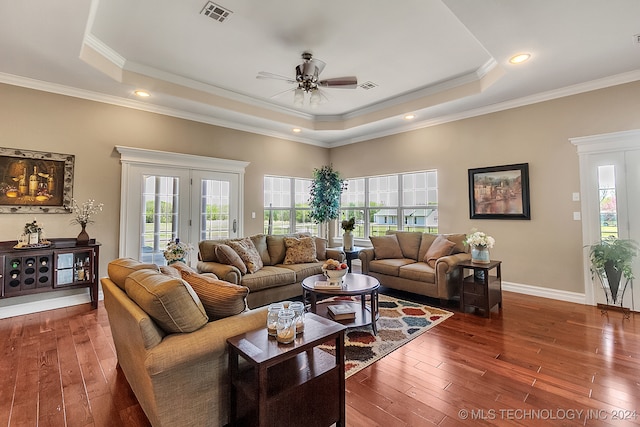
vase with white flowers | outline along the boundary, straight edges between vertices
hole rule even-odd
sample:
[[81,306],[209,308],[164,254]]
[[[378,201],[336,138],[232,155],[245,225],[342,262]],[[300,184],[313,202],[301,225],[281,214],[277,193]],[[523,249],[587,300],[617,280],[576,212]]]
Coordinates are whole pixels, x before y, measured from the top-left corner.
[[179,238],[176,238],[175,241],[169,241],[165,250],[163,253],[164,257],[167,261],[168,265],[172,264],[176,262],[185,262],[185,259],[188,255],[193,249],[193,246],[189,244],[181,242]]
[[473,229],[471,234],[467,235],[464,243],[471,247],[472,262],[486,264],[490,263],[490,258],[489,249],[494,247],[495,241],[493,237],[487,235],[486,233]]
[[90,218],[94,215],[102,211],[103,207],[103,203],[96,203],[94,199],[89,199],[81,204],[80,206],[75,199],[72,199],[72,210],[75,214],[75,218],[71,220],[71,224],[79,224],[82,229],[77,238],[77,245],[88,245],[90,238],[86,230],[87,224],[95,222]]

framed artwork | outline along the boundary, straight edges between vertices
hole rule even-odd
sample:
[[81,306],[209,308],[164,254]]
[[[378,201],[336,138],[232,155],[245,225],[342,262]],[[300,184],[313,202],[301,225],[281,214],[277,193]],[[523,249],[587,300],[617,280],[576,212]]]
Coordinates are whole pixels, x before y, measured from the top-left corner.
[[530,204],[528,163],[470,169],[468,170],[470,215],[470,219],[530,219]]
[[70,212],[68,208],[71,204],[73,183],[74,155],[61,154],[0,147],[0,213],[66,213]]

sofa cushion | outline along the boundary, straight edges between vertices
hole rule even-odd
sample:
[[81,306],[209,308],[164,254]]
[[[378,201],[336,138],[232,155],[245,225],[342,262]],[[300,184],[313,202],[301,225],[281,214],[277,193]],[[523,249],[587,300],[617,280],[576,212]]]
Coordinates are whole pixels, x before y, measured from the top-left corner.
[[251,241],[253,242],[256,249],[260,255],[263,265],[270,265],[270,261],[271,262],[266,240],[266,234],[259,234],[250,236]]
[[133,272],[125,279],[125,289],[128,296],[157,323],[167,333],[179,333],[192,332],[204,326],[208,321],[208,317],[200,300],[190,285],[183,280],[164,275],[156,271],[146,269]]
[[406,265],[412,264],[416,262],[416,261],[410,259],[400,258],[391,258],[393,259],[372,260],[369,265],[369,271],[393,276],[399,276],[400,268]]
[[243,276],[241,284],[249,288],[250,292],[255,292],[266,289],[296,283],[296,275],[294,271],[290,269],[277,266],[265,266],[254,274],[250,274]]
[[435,270],[430,266],[426,263],[422,262],[415,263],[402,266],[399,270],[399,277],[411,280],[422,282],[435,283]]
[[419,260],[418,255],[422,238],[423,233],[419,232],[397,231],[392,231],[387,234],[395,234],[396,236],[404,258],[408,258],[416,260]]
[[429,248],[438,236],[437,234],[425,233],[423,233],[422,237],[419,251],[418,256],[418,260],[423,261]]
[[318,237],[315,237],[316,252],[316,256],[317,260],[326,260],[327,258],[326,251],[328,246],[328,242],[327,239],[322,238]]
[[379,236],[370,236],[370,239],[374,248],[375,258],[378,259],[400,259],[404,258],[402,251],[399,245],[397,236],[394,233],[389,235]]
[[235,266],[239,270],[241,274],[247,274],[247,267],[245,263],[237,252],[230,246],[226,244],[215,245],[215,253],[219,263]]
[[466,234],[461,234],[458,233],[454,234],[444,234],[445,237],[449,240],[455,243],[455,245],[451,253],[453,254],[466,252],[466,247],[464,242],[466,238]]
[[157,265],[144,263],[130,258],[121,258],[111,261],[108,265],[108,270],[107,270],[109,278],[119,287],[125,291],[125,283],[126,277],[130,275],[132,272],[144,269],[148,269],[159,273],[159,269]]
[[171,266],[160,266],[159,269],[161,273],[167,275],[171,277],[182,279],[182,278],[181,274],[179,270]]
[[300,282],[306,278],[314,275],[322,273],[322,262],[316,262],[314,263],[305,263],[285,265],[284,264],[277,266],[284,268],[292,270],[295,274],[295,281]]
[[292,237],[285,237],[284,241],[286,249],[286,255],[283,264],[287,265],[294,264],[318,262],[317,258],[315,240],[313,237],[304,237],[300,238]]
[[215,252],[216,247],[221,244],[225,244],[228,242],[228,238],[223,240],[204,240],[199,242],[199,260],[207,262],[220,262]]
[[450,255],[452,251],[455,246],[455,242],[449,241],[444,235],[439,235],[434,241],[428,249],[423,261],[433,268],[435,268],[435,265],[438,258],[445,256]]
[[180,272],[184,280],[189,283],[200,299],[207,314],[211,320],[215,320],[242,313],[248,309],[246,300],[249,290],[246,286],[237,285],[198,273],[194,271],[189,271],[185,269]]
[[248,273],[254,273],[263,267],[262,259],[251,239],[246,237],[236,241],[230,241],[229,245],[240,257],[246,266]]

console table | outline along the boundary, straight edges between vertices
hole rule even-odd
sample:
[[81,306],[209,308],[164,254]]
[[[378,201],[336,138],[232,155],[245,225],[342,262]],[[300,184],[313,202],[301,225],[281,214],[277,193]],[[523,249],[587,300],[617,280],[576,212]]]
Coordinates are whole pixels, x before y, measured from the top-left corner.
[[83,246],[78,245],[75,238],[51,239],[51,245],[47,247],[27,248],[15,249],[17,241],[0,242],[0,298],[4,298],[67,289],[88,287],[90,291],[92,308],[96,309],[98,304],[99,258],[99,250],[100,244],[93,239]]
[[[304,332],[296,337],[292,344],[279,344],[274,337],[268,336],[267,327],[239,335],[228,339],[229,367],[231,402],[231,425],[294,427],[303,425],[309,427],[328,427],[335,423],[337,427],[345,427],[345,403],[344,326],[311,313],[306,313]],[[316,347],[330,340],[335,341],[336,349],[334,356]],[[247,363],[238,363],[241,356]]]
[[[493,260],[488,263],[476,263],[469,261],[458,263],[460,282],[460,310],[464,313],[468,307],[482,310],[485,317],[490,317],[490,311],[496,305],[502,308],[501,279],[501,261]],[[465,277],[465,269],[472,270],[472,274]],[[492,270],[495,270],[495,275],[491,274]]]

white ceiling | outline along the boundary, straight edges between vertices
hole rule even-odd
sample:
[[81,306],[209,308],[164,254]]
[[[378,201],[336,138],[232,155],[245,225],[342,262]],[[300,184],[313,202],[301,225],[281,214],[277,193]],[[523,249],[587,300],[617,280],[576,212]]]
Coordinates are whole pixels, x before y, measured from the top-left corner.
[[[323,146],[336,146],[507,108],[640,79],[640,4],[638,0],[407,0],[396,2],[373,0],[220,0],[215,2],[233,13],[222,23],[200,14],[208,0],[102,0],[28,1],[0,0],[0,82],[101,101]],[[359,83],[371,82],[378,86],[371,89],[325,88],[325,101],[317,107],[294,108],[292,84],[279,80],[255,79],[261,70],[293,78],[302,52],[309,51],[327,64],[320,79],[356,75]],[[516,67],[507,60],[519,52],[531,52],[531,60]],[[135,89],[146,89],[152,96],[143,100],[132,94]],[[407,112],[417,115],[413,122],[402,119]],[[303,129],[299,135],[290,131],[295,127]]]

